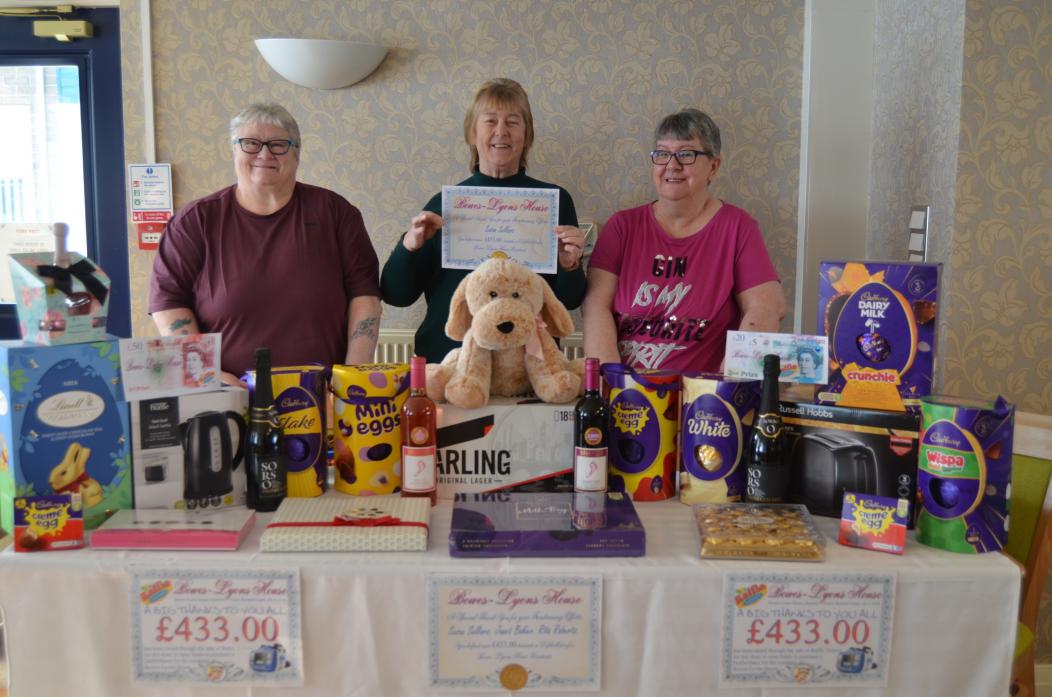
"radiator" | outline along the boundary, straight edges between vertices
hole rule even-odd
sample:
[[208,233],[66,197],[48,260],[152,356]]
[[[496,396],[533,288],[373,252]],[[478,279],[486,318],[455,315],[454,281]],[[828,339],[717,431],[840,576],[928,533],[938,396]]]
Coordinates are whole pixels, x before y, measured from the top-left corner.
[[[387,329],[381,329],[376,349],[374,360],[378,363],[408,363],[413,353],[414,330]],[[583,358],[583,340],[580,331],[561,339],[560,343],[565,355],[569,360]]]

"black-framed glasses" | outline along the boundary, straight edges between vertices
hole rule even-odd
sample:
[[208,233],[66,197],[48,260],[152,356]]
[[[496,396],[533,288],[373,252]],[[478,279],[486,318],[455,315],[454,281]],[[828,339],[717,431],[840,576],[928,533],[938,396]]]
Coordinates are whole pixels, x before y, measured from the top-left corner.
[[299,147],[295,141],[288,139],[282,139],[263,141],[252,138],[236,138],[233,142],[238,145],[245,154],[259,154],[265,145],[272,155],[284,155],[293,147]]
[[688,150],[682,150],[675,153],[663,150],[654,150],[649,153],[652,162],[656,165],[667,165],[674,156],[680,165],[689,165],[694,163],[699,156],[713,157],[712,151]]

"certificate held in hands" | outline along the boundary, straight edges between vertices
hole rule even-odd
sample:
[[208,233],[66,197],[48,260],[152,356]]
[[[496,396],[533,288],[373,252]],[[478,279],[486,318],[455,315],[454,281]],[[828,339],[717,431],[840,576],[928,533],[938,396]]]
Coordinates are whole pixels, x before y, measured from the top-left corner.
[[496,188],[444,186],[442,190],[442,268],[473,269],[491,256],[505,256],[538,273],[553,273],[557,272],[558,244],[554,229],[558,223],[559,193],[556,189]]

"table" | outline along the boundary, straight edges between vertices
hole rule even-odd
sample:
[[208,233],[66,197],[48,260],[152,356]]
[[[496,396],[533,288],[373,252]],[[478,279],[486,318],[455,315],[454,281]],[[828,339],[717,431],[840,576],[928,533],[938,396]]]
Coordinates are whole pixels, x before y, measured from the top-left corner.
[[[12,694],[23,696],[72,694],[117,697],[152,695],[211,697],[281,694],[280,688],[178,687],[160,689],[131,684],[127,567],[133,563],[153,566],[298,567],[301,573],[305,685],[295,693],[306,697],[453,694],[428,689],[427,580],[429,573],[486,574],[601,574],[603,579],[602,693],[606,695],[716,695],[721,619],[719,604],[723,573],[733,570],[767,570],[811,572],[896,571],[898,576],[888,689],[851,690],[852,697],[952,697],[1007,695],[1020,592],[1020,567],[1003,554],[964,556],[918,545],[911,534],[904,557],[838,546],[835,519],[817,519],[828,540],[824,564],[793,562],[709,561],[698,558],[698,536],[689,507],[671,501],[636,505],[649,535],[646,557],[599,559],[453,559],[447,550],[451,503],[441,501],[433,510],[430,544],[427,553],[307,554],[259,554],[258,539],[268,515],[261,515],[252,535],[238,552],[133,552],[84,550],[37,554],[0,553],[0,604],[6,616]],[[723,692],[738,697],[848,694],[835,688],[761,690],[745,688]]]

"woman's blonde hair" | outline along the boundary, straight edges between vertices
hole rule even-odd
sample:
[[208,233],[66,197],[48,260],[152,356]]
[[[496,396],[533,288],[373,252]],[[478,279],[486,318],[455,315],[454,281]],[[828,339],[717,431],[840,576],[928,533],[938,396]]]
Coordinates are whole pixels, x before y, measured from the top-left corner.
[[525,128],[525,137],[523,150],[519,164],[519,170],[525,170],[527,166],[527,156],[534,139],[534,129],[532,113],[527,94],[521,84],[509,78],[494,78],[483,84],[477,92],[464,120],[464,136],[470,150],[469,170],[473,172],[479,165],[479,156],[475,141],[475,125],[479,115],[486,107],[496,107],[518,110],[523,116]]

